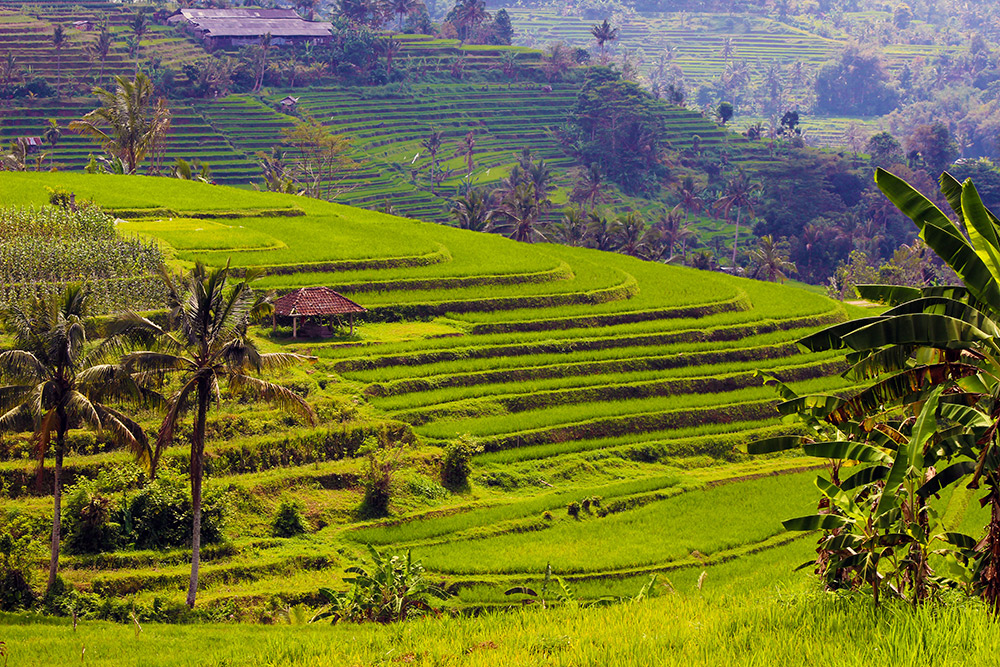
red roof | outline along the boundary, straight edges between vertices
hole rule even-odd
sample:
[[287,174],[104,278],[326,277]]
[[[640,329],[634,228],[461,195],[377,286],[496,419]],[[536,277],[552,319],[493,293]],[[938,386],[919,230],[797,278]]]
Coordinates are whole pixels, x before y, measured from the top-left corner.
[[367,312],[365,308],[327,287],[309,287],[296,290],[282,297],[275,302],[274,306],[276,314],[282,316],[303,316],[332,315]]

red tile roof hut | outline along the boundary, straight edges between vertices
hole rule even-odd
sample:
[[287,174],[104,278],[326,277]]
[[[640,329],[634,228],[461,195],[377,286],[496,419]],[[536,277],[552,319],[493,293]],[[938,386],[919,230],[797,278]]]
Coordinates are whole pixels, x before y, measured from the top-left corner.
[[289,318],[292,320],[293,338],[297,338],[299,318],[307,319],[314,318],[338,318],[342,315],[348,315],[352,335],[354,326],[354,314],[367,312],[365,308],[327,287],[309,287],[296,290],[278,299],[274,304],[273,328],[277,328],[277,317]]

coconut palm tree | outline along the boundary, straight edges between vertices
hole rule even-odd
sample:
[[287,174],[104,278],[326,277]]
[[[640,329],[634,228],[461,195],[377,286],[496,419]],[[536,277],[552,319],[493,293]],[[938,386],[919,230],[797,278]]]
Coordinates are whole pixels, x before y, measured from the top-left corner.
[[456,198],[449,212],[459,228],[464,229],[483,232],[490,231],[491,226],[492,212],[487,197],[479,189],[470,189],[467,194]]
[[110,361],[117,348],[111,341],[96,346],[88,344],[85,323],[87,300],[82,286],[71,286],[61,295],[48,300],[34,299],[24,307],[16,306],[6,313],[5,322],[15,341],[14,348],[0,353],[0,378],[7,383],[0,387],[0,430],[33,428],[40,471],[50,444],[54,452],[53,501],[54,505],[48,585],[51,589],[58,571],[60,541],[62,465],[67,449],[67,433],[76,423],[105,432],[116,442],[123,444],[141,460],[149,461],[149,443],[141,427],[121,412],[107,404],[107,400],[140,402],[156,395],[142,388],[124,368]]
[[459,29],[459,37],[464,42],[469,36],[471,31],[486,21],[490,20],[490,15],[486,10],[485,2],[482,0],[460,0],[455,8],[456,14],[456,22]]
[[138,73],[138,65],[142,39],[148,31],[150,26],[150,20],[148,12],[146,8],[142,8],[132,15],[128,25],[132,32],[131,41],[133,53],[131,54],[135,59],[135,73]]
[[70,122],[69,130],[89,136],[100,142],[108,153],[121,160],[129,174],[135,173],[138,166],[148,154],[154,154],[170,125],[170,113],[164,103],[153,104],[153,85],[146,75],[139,73],[132,82],[121,76],[115,76],[116,87],[113,91],[95,87],[94,92],[103,106],[86,114],[82,119]]
[[96,57],[100,62],[100,69],[98,79],[99,84],[103,79],[107,58],[110,52],[113,42],[112,34],[106,24],[101,26],[101,31],[96,42],[88,46],[88,50],[92,57]]
[[57,94],[61,95],[62,91],[61,86],[61,53],[63,48],[67,45],[68,41],[64,28],[60,25],[56,25],[54,29],[52,40],[53,45],[56,51],[57,61],[57,84],[56,86]]
[[270,310],[270,295],[255,293],[250,284],[255,275],[232,281],[229,267],[210,269],[199,263],[186,277],[182,288],[164,271],[162,275],[169,295],[170,319],[173,325],[169,331],[134,313],[123,315],[113,329],[120,335],[149,336],[157,342],[151,349],[131,353],[123,357],[122,364],[132,371],[160,376],[174,375],[178,381],[177,389],[166,401],[167,410],[151,454],[151,469],[154,474],[163,450],[173,442],[175,431],[184,413],[194,410],[190,458],[190,472],[193,517],[192,540],[192,565],[187,603],[192,608],[196,598],[200,560],[202,492],[207,414],[213,401],[218,401],[223,381],[231,392],[300,412],[311,424],[316,417],[309,405],[289,389],[250,374],[285,367],[306,357],[288,353],[260,353],[248,333],[250,322]]
[[586,243],[588,230],[586,214],[581,207],[569,207],[564,210],[562,219],[554,225],[553,234],[555,241],[564,245],[582,247]]
[[502,219],[500,223],[494,225],[497,232],[505,234],[513,240],[530,243],[537,240],[544,241],[545,236],[540,228],[540,212],[536,199],[533,186],[529,183],[522,183],[517,186],[502,199],[497,210]]
[[613,28],[606,18],[602,23],[592,26],[591,33],[595,39],[600,49],[600,58],[601,64],[607,64],[606,47],[607,43],[614,41],[618,38],[619,31],[617,28]]
[[571,196],[572,201],[588,203],[588,212],[593,212],[596,204],[604,200],[604,179],[599,167],[596,163],[592,163],[586,170],[582,171],[575,184]]
[[[62,130],[58,125],[57,121],[50,118],[41,137],[52,147],[53,151],[58,143],[62,136]],[[50,153],[50,170],[52,166],[52,158]]]
[[797,271],[795,264],[789,261],[789,250],[788,243],[784,239],[776,242],[771,235],[765,235],[758,240],[758,247],[751,254],[751,262],[754,267],[751,277],[762,278],[771,282],[785,281],[789,274]]
[[256,76],[253,92],[259,92],[262,86],[267,64],[267,56],[272,44],[272,37],[269,32],[262,36],[258,46],[259,62],[258,70]]
[[732,261],[732,267],[736,269],[736,263],[741,217],[743,210],[747,210],[748,214],[752,217],[754,213],[754,205],[762,187],[759,183],[751,181],[745,172],[741,170],[727,183],[724,193],[716,202],[715,206],[723,210],[727,221],[733,208],[737,209],[736,227],[734,238]]
[[417,12],[420,4],[417,0],[390,0],[389,5],[393,14],[397,16],[397,30],[402,32],[404,18]]

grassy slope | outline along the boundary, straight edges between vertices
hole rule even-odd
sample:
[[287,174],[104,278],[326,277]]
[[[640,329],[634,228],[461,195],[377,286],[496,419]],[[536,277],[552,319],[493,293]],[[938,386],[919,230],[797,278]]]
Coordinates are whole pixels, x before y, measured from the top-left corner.
[[[147,209],[147,216],[120,221],[122,231],[162,238],[178,265],[200,258],[213,264],[272,265],[286,273],[269,279],[283,288],[306,282],[349,286],[359,303],[430,307],[443,302],[459,311],[435,319],[360,326],[358,336],[300,342],[259,333],[262,347],[304,351],[319,357],[317,364],[284,378],[305,387],[326,421],[315,432],[286,421],[280,413],[227,403],[213,417],[209,487],[232,492],[231,552],[207,563],[201,600],[211,609],[234,605],[259,610],[273,597],[314,603],[317,586],[335,583],[366,542],[356,528],[360,460],[288,460],[277,454],[290,442],[361,420],[406,419],[417,433],[441,438],[464,432],[482,433],[493,452],[477,458],[472,488],[461,494],[447,493],[436,481],[439,449],[430,438],[407,452],[407,465],[398,478],[392,515],[402,528],[433,527],[430,533],[400,536],[391,543],[412,545],[436,569],[462,585],[457,605],[503,603],[502,584],[536,579],[549,561],[559,573],[586,575],[574,583],[584,597],[631,594],[642,584],[641,571],[667,568],[683,579],[696,578],[704,557],[713,569],[758,549],[772,550],[788,539],[774,518],[799,513],[810,496],[808,476],[747,479],[802,465],[786,458],[749,461],[739,452],[747,440],[782,428],[770,408],[773,396],[757,387],[752,370],[765,366],[815,389],[842,389],[829,355],[796,356],[793,341],[804,332],[845,317],[841,306],[810,292],[575,248],[521,243],[297,197],[248,192],[168,179],[52,174],[6,174],[0,181],[0,197],[15,205],[39,204],[47,199],[45,187],[57,184],[114,209]],[[66,558],[66,578],[84,589],[97,584],[148,605],[154,597],[176,600],[184,574],[184,552],[139,555],[123,552],[95,570],[87,559]],[[266,540],[269,520],[280,499],[300,500],[317,531],[296,540]],[[127,456],[113,452],[71,456],[66,463],[69,474],[91,476],[103,466],[121,465]],[[568,518],[565,503],[601,495],[610,515]],[[423,257],[432,253],[432,264],[349,269],[344,262]],[[8,506],[44,516],[48,502],[26,490]],[[31,462],[17,458],[0,463],[4,479],[30,479]],[[701,516],[720,530],[692,532],[677,516]],[[733,526],[728,508],[738,504],[755,519]],[[492,565],[490,555],[509,551],[521,557]],[[627,547],[612,548],[616,535],[632,534]],[[179,443],[166,456],[177,460],[185,449]],[[223,212],[235,217],[195,217]],[[791,484],[796,493],[776,493]]]

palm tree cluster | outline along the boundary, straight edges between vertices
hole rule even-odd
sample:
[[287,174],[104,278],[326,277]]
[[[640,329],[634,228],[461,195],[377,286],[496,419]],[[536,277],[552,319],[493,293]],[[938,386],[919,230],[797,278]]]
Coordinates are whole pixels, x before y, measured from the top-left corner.
[[[227,267],[211,269],[199,264],[180,281],[160,269],[167,294],[168,324],[164,328],[130,311],[115,318],[103,340],[88,341],[86,290],[72,285],[58,299],[34,299],[26,305],[13,307],[5,313],[4,322],[14,338],[13,348],[0,353],[0,429],[33,432],[41,473],[47,451],[53,449],[55,466],[53,480],[54,507],[48,587],[56,582],[60,545],[62,466],[67,450],[67,434],[71,428],[87,427],[102,432],[128,449],[154,479],[163,451],[173,443],[181,418],[193,412],[193,431],[190,444],[190,472],[193,516],[191,577],[187,603],[193,608],[197,591],[200,556],[202,494],[207,413],[221,397],[223,384],[229,392],[297,411],[312,423],[315,414],[306,402],[290,390],[258,376],[264,371],[282,368],[305,358],[291,353],[259,353],[248,331],[251,322],[269,312],[272,295],[252,290],[253,275],[236,279]],[[128,412],[140,408],[161,408],[165,414],[153,442]]]

